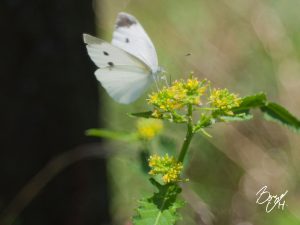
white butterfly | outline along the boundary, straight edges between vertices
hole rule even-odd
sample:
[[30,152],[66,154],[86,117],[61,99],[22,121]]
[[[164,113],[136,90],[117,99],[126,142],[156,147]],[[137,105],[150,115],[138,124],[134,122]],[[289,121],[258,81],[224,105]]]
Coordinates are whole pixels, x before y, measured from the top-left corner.
[[115,27],[111,44],[87,34],[83,34],[84,41],[87,45],[87,50],[92,61],[100,68],[95,71],[96,78],[100,81],[102,85],[113,99],[120,103],[128,104],[136,100],[145,90],[153,80],[158,72],[160,72],[155,48],[147,34],[135,17],[126,13],[120,12],[117,17]]

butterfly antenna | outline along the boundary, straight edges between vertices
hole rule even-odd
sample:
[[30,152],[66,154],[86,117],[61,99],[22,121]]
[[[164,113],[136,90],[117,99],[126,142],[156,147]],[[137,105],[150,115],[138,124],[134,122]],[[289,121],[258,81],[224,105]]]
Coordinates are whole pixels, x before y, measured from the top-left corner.
[[158,85],[157,76],[156,74],[153,74],[153,79],[154,79],[157,90],[157,91],[161,91],[160,90]]
[[166,77],[167,73],[161,66],[160,68],[160,75],[161,73],[160,79],[163,80],[164,80],[166,86],[169,87],[169,82],[168,84],[167,75]]
[[160,78],[165,81],[166,86],[169,87],[169,83],[168,82],[167,77],[168,76],[164,75]]

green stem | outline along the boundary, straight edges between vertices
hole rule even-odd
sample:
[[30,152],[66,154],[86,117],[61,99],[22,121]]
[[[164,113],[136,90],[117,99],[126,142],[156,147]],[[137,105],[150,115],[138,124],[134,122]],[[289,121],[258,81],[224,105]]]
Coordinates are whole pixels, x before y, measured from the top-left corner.
[[187,131],[186,136],[183,143],[179,156],[177,161],[179,162],[183,162],[189,146],[191,141],[194,134],[193,132],[193,128],[192,111],[193,113],[192,105],[190,105],[189,104],[188,109],[187,118],[188,116]]

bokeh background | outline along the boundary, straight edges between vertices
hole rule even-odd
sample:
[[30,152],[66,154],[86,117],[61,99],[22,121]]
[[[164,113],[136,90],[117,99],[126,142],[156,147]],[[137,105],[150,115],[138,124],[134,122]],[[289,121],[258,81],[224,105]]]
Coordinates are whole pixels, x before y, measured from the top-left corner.
[[[166,1],[129,1],[108,0],[96,2],[96,15],[102,15],[96,23],[97,29],[104,40],[111,40],[116,14],[121,11],[129,12],[137,17],[156,46],[160,64],[168,73],[172,80],[187,77],[192,70],[199,79],[208,78],[215,86],[229,89],[244,96],[257,92],[265,92],[270,100],[282,104],[298,117],[300,117],[300,63],[299,59],[300,37],[300,18],[298,10],[300,2],[295,0],[288,1],[226,0],[213,1],[209,0]],[[286,128],[264,120],[260,112],[254,111],[255,119],[248,122],[228,124],[219,124],[207,131],[213,135],[211,139],[198,135],[193,140],[189,158],[190,164],[185,174],[191,181],[184,185],[184,198],[187,202],[187,209],[182,211],[183,219],[179,224],[258,225],[293,225],[300,224],[300,179],[299,175],[300,145],[300,136]],[[128,221],[140,197],[153,191],[138,165],[131,163],[138,160],[138,147],[121,143],[117,146],[119,153],[109,160],[110,182],[113,194],[111,210],[115,224],[123,224]],[[134,130],[136,120],[127,116],[127,112],[147,111],[148,107],[145,100],[151,89],[139,101],[129,106],[121,106],[112,101],[104,91],[102,98],[107,105],[105,109],[106,127],[115,130]],[[273,194],[280,194],[288,190],[286,200],[287,206],[283,211],[276,209],[268,214],[263,206],[255,205],[257,192],[266,184]],[[165,134],[176,142],[175,151],[179,149],[184,137],[184,127],[165,124]]]
[[[289,109],[295,116],[300,117],[300,2],[296,0],[281,1],[275,0],[188,0],[184,1],[158,0],[117,0],[73,1],[67,0],[39,1],[5,0],[0,3],[0,24],[2,28],[1,47],[1,110],[3,114],[1,129],[1,169],[0,224],[11,224],[11,219],[17,224],[65,224],[100,224],[129,225],[138,200],[143,196],[152,194],[153,190],[140,163],[141,143],[103,141],[85,136],[84,131],[89,128],[99,127],[117,131],[134,132],[136,128],[136,119],[128,117],[127,113],[148,110],[145,99],[151,88],[133,105],[120,105],[109,98],[94,76],[95,65],[90,61],[81,38],[83,32],[93,34],[107,41],[111,40],[116,15],[121,11],[133,14],[141,23],[151,38],[157,50],[160,65],[167,71],[170,79],[186,78],[191,70],[199,79],[208,78],[217,87],[226,88],[243,96],[262,91],[266,93],[271,101],[277,102]],[[247,123],[219,124],[207,131],[214,137],[208,138],[198,135],[193,139],[185,175],[191,181],[183,185],[183,198],[186,202],[186,208],[181,211],[183,218],[179,225],[213,224],[220,225],[300,225],[300,136],[284,127],[263,120],[261,113],[254,111],[255,118]],[[266,184],[274,195],[289,191],[285,199],[287,204],[284,210],[275,209],[269,214],[265,212],[265,208],[256,204],[256,192]],[[155,145],[175,154],[179,149],[185,134],[184,127],[164,123],[164,137],[155,141],[160,143]],[[28,187],[18,199],[14,198],[24,186]],[[162,150],[153,148],[153,152]]]

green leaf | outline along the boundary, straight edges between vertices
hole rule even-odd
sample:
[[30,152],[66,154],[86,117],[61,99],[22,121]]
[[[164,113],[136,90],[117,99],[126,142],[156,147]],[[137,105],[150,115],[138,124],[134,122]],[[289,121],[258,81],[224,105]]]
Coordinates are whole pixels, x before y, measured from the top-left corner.
[[145,111],[147,112],[132,113],[128,113],[129,116],[134,117],[150,118],[154,118],[152,115],[153,112],[151,111]]
[[300,130],[300,121],[286,109],[282,106],[276,103],[271,102],[269,103],[268,103],[264,106],[260,108],[264,114],[266,119],[274,121],[286,126],[291,129],[299,132]]
[[177,199],[177,195],[181,192],[181,188],[176,184],[174,183],[162,185],[160,184],[151,177],[150,181],[158,190],[152,197],[139,201],[139,206],[137,210],[137,215],[133,217],[133,225],[173,225],[181,218],[177,212],[178,209],[182,207],[184,203]]
[[261,107],[265,105],[267,100],[266,95],[263,93],[258,93],[258,94],[247,96],[243,98],[242,97],[242,101],[239,107],[233,108],[232,110],[235,114],[244,113],[249,113],[249,110],[253,108]]
[[219,117],[222,121],[227,122],[243,121],[252,119],[254,117],[250,114],[242,113],[238,114],[237,114],[230,116],[221,116]]
[[138,136],[137,133],[122,132],[112,131],[104,129],[100,129],[92,128],[94,129],[90,129],[86,130],[85,134],[88,136],[98,137],[103,138],[114,140],[125,141],[134,141],[138,140]]
[[176,123],[186,123],[187,120],[185,115],[181,115],[175,111],[174,111],[171,113],[163,113],[161,116],[161,118],[159,118],[152,116],[153,112],[151,111],[145,111],[147,112],[133,113],[129,113],[128,116],[133,117],[151,118],[158,119],[168,120],[168,121]]

